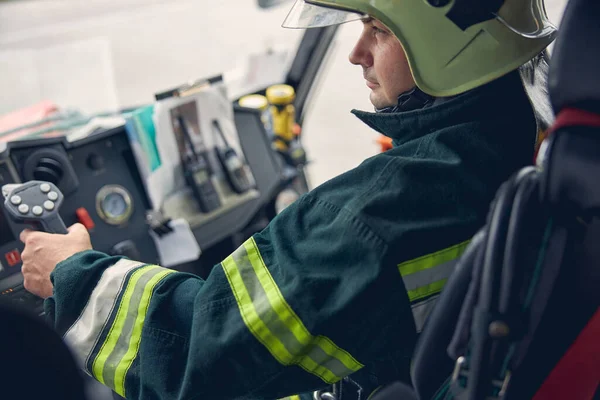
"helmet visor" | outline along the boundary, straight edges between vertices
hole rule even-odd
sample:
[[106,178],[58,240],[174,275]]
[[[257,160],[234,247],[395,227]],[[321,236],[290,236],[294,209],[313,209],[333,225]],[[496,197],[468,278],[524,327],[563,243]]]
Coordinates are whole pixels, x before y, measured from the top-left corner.
[[363,19],[367,17],[366,15],[354,12],[315,5],[308,3],[304,0],[297,0],[282,25],[285,28],[301,29],[325,27]]
[[556,32],[556,27],[550,21],[546,13],[543,0],[532,0],[530,1],[518,1],[506,2],[496,15],[496,18],[509,29],[523,37],[531,39],[536,39],[552,35]]

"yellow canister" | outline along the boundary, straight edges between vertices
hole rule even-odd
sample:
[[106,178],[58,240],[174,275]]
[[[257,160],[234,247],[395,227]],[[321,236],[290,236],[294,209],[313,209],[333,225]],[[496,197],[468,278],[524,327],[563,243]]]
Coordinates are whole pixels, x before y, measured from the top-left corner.
[[267,131],[272,135],[272,121],[271,114],[269,108],[269,102],[266,96],[261,95],[257,94],[252,94],[241,97],[238,102],[241,107],[242,107],[260,110],[262,112],[261,119]]
[[247,108],[258,109],[264,111],[268,110],[269,104],[267,97],[262,95],[256,94],[250,94],[252,95],[247,95],[240,98],[239,101],[240,106]]
[[272,129],[274,134],[279,140],[276,141],[275,145],[280,151],[287,151],[290,142],[294,139],[295,109],[293,103],[295,99],[295,91],[293,87],[288,85],[280,84],[269,87],[266,91],[266,96],[270,105],[269,109],[272,122]]

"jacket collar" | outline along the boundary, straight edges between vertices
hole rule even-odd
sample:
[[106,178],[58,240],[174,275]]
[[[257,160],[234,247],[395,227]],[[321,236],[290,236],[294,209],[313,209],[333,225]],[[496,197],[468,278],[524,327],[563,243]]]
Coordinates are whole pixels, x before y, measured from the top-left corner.
[[[382,134],[393,139],[393,145],[397,146],[447,127],[477,121],[485,122],[497,118],[499,113],[505,113],[512,114],[510,108],[512,104],[523,104],[519,101],[515,101],[515,96],[526,96],[517,71],[479,88],[441,102],[436,102],[430,107],[412,111],[391,113],[375,113],[356,110],[352,110],[353,114],[373,129]],[[525,110],[520,110],[520,114]]]

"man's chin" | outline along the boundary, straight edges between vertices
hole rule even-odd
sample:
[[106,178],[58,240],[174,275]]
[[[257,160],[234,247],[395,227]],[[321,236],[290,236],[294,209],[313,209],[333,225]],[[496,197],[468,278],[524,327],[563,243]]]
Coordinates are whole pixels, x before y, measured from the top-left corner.
[[379,109],[378,110],[386,108],[392,106],[386,99],[383,99],[381,95],[375,92],[375,90],[372,90],[369,97],[371,102],[375,109]]

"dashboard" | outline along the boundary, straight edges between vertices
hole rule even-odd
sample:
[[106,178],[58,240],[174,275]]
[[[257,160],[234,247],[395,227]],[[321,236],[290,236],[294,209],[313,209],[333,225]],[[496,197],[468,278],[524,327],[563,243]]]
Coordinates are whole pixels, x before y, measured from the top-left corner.
[[[67,226],[80,222],[89,230],[93,248],[108,254],[122,255],[149,263],[159,263],[158,254],[146,223],[146,212],[148,208],[148,200],[138,174],[125,129],[118,128],[74,142],[69,142],[64,138],[58,138],[10,142],[0,155],[0,184],[25,182],[31,180],[40,180],[52,182],[62,191],[65,197],[60,214]],[[15,223],[8,219],[3,206],[0,215],[0,301],[25,308],[39,314],[43,313],[41,300],[24,290],[22,285],[21,256],[23,245],[18,238],[19,232],[29,226]]]
[[[79,221],[88,229],[94,249],[112,255],[121,255],[147,263],[160,264],[159,254],[148,225],[147,212],[150,208],[149,200],[137,167],[125,127],[120,127],[70,143],[64,138],[56,138],[11,142],[0,153],[0,185],[37,180],[49,181],[55,184],[65,196],[59,213],[67,227]],[[219,242],[237,235],[253,223],[255,216],[270,205],[289,181],[281,161],[274,152],[258,111],[235,106],[234,111],[235,123],[239,133],[240,145],[256,182],[255,188],[239,196],[236,202],[228,201],[220,208],[208,213],[199,212],[192,197],[176,198],[177,202],[163,206],[166,217],[173,219],[182,218],[188,221],[203,254],[190,269],[180,266],[187,272],[202,272],[227,256],[215,247]],[[0,302],[7,302],[42,314],[42,302],[22,288],[21,261],[22,244],[18,238],[20,232],[29,226],[15,223],[7,218],[4,207],[0,208]]]

